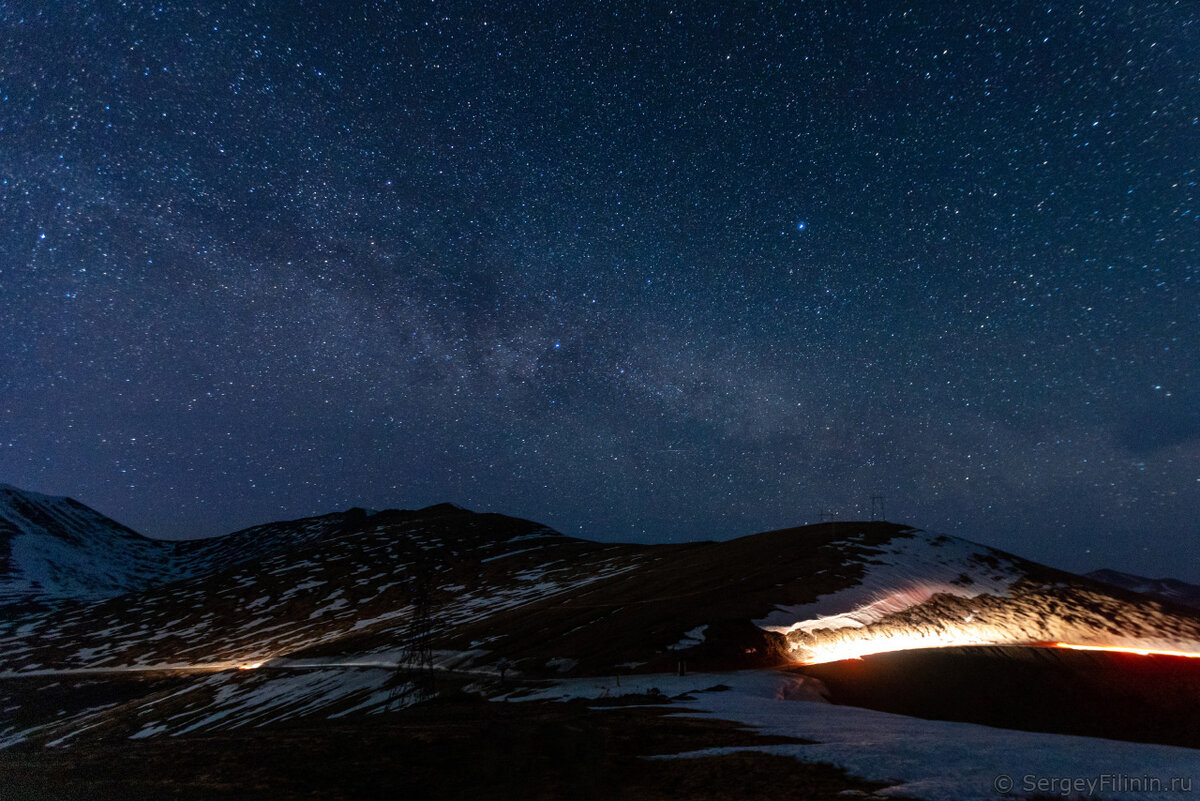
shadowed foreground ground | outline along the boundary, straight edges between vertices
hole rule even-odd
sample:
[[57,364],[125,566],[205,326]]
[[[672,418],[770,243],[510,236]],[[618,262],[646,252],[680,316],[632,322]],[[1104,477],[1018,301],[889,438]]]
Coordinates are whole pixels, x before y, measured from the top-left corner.
[[711,747],[796,742],[787,738],[764,737],[729,722],[667,716],[664,707],[594,709],[594,703],[488,703],[465,697],[437,700],[399,713],[343,723],[321,723],[139,741],[122,740],[67,749],[16,749],[0,753],[0,784],[3,800],[128,799],[455,799],[730,799],[753,798],[830,799],[847,789],[869,797],[880,785],[854,779],[833,766],[802,763],[788,757],[751,753],[695,759],[649,760],[640,757]]
[[917,650],[877,654],[853,660],[801,667],[797,671],[821,680],[833,702],[916,717],[969,722],[1007,728],[1200,748],[1200,658],[1075,651],[1065,649],[985,646]]

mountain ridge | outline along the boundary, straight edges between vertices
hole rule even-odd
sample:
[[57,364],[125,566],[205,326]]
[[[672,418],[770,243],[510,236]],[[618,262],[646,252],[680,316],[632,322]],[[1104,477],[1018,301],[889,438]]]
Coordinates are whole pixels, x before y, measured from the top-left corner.
[[[419,510],[352,510],[256,527],[180,546],[174,579],[104,598],[17,609],[0,618],[0,674],[17,688],[0,706],[15,710],[12,723],[0,723],[0,744],[33,741],[58,743],[75,736],[144,738],[307,719],[380,714],[421,700],[419,676],[435,672],[466,687],[486,685],[505,673],[524,682],[642,673],[757,669],[820,664],[897,651],[979,645],[1046,648],[1061,643],[1091,646],[1200,651],[1200,612],[1067,573],[970,540],[883,521],[827,523],[768,531],[724,541],[654,545],[597,542],[563,535],[533,521],[439,504]],[[79,697],[48,717],[46,702],[20,688],[41,680],[52,694],[60,680],[79,687]],[[108,709],[88,705],[86,686],[99,680],[125,689],[133,699]]]
[[224,534],[187,540],[166,540],[146,536],[72,498],[38,493],[0,482],[0,608],[31,603],[92,602],[171,583],[215,571],[227,569],[277,550],[291,548],[364,525],[373,518],[395,521],[473,513],[447,501],[414,510],[392,509],[373,511],[357,507],[338,512],[260,524]]
[[1200,609],[1200,586],[1174,578],[1152,578],[1110,569],[1100,569],[1083,574],[1087,577],[1106,584],[1162,600]]
[[25,491],[4,483],[0,488],[0,605],[32,601],[59,600],[89,600],[116,595],[171,578],[171,569],[165,558],[170,549],[71,498]]

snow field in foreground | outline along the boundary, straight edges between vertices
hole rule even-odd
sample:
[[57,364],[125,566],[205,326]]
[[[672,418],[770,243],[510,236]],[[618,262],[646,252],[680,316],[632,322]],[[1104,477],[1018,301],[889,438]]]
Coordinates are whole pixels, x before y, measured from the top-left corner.
[[[832,763],[863,779],[893,783],[879,794],[911,796],[932,801],[980,801],[1040,794],[1051,797],[1121,799],[1180,799],[1188,795],[1181,787],[1171,788],[1172,778],[1183,780],[1184,787],[1200,788],[1200,751],[1174,746],[1133,743],[1077,736],[1007,730],[967,723],[927,720],[816,701],[817,694],[798,677],[783,673],[749,671],[720,674],[622,676],[618,688],[615,678],[565,680],[532,695],[512,700],[594,698],[643,693],[654,687],[670,697],[689,692],[694,699],[673,702],[681,714],[705,716],[747,724],[762,733],[818,741],[810,745],[778,745],[704,750],[667,758],[683,758],[749,750]],[[701,692],[718,684],[730,687],[727,691]],[[1161,780],[1161,789],[1154,791],[1149,780]]]

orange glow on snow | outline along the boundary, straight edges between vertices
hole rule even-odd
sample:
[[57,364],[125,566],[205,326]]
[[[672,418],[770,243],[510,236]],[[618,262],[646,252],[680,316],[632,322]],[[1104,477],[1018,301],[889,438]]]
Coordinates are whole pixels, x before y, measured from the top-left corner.
[[1086,651],[1098,651],[1124,653],[1143,655],[1159,655],[1192,658],[1200,658],[1200,652],[1121,646],[1085,645],[1055,642],[1052,647]]
[[1200,659],[1200,652],[1146,647],[1107,645],[1090,645],[1061,642],[1032,642],[1007,639],[993,631],[952,631],[892,632],[865,637],[855,637],[856,630],[850,629],[843,638],[833,638],[817,645],[797,649],[802,655],[798,662],[805,665],[811,665],[857,659],[878,654],[924,649],[971,646],[990,646],[1062,648],[1072,650],[1195,658]]
[[846,627],[829,633],[818,642],[796,646],[792,649],[801,664],[817,664],[856,659],[876,654],[923,649],[968,646],[1022,645],[1013,641],[1007,633],[993,626],[969,624],[938,628],[893,630],[864,632],[861,628]]
[[239,670],[251,670],[259,668],[263,663],[261,662],[254,662],[252,663],[247,663],[238,665],[237,668]]

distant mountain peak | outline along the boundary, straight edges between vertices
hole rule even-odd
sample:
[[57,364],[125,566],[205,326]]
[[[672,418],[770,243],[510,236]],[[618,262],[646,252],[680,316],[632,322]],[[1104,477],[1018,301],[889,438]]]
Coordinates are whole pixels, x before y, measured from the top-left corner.
[[450,514],[472,513],[470,510],[451,502],[443,502],[425,507],[418,510],[421,514],[431,516],[435,515]]
[[77,504],[79,503],[73,499],[66,496],[58,496],[41,493],[21,488],[11,484],[0,482],[0,492],[5,493],[11,496],[16,496],[27,499],[31,501],[72,503]]
[[71,498],[32,492],[7,484],[0,484],[0,604],[26,600],[97,599],[115,596],[172,577],[166,556],[170,546],[148,538]]
[[1193,607],[1200,608],[1200,586],[1172,578],[1151,578],[1109,569],[1101,569],[1085,574],[1089,578],[1116,587],[1150,596],[1158,599]]
[[[458,518],[466,522],[481,516],[454,503],[443,502],[415,510],[377,510],[355,507],[320,515],[263,524],[222,535],[191,540],[168,541],[148,538],[73,499],[33,492],[0,482],[0,607],[14,603],[71,600],[96,601],[139,591],[158,585],[217,572],[274,555],[314,547],[352,535],[360,535],[383,526],[406,525],[426,521],[430,524],[459,526]],[[557,534],[533,523],[516,528],[517,533]],[[491,530],[477,521],[461,524],[473,531]]]

